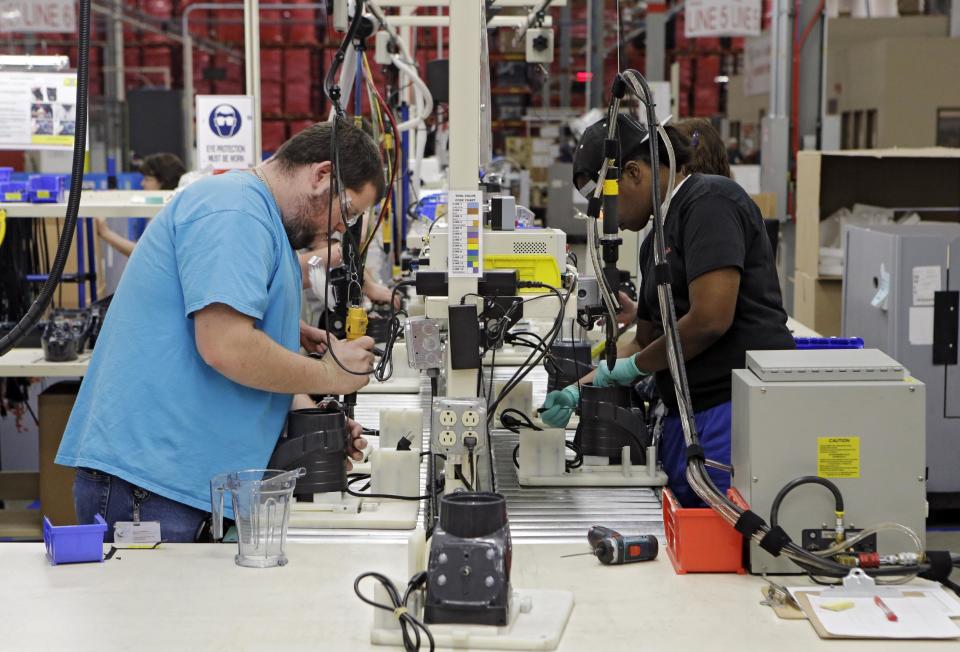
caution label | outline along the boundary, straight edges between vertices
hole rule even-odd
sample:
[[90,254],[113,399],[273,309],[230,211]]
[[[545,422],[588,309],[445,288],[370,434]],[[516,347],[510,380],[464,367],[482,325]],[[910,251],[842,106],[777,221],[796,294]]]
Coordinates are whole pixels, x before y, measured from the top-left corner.
[[852,436],[848,437],[818,437],[818,476],[825,478],[860,478],[860,437]]

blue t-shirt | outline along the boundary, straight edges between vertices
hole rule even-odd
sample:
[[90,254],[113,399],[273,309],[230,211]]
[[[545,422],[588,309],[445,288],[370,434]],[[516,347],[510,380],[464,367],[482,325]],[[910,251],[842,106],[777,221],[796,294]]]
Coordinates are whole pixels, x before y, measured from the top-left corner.
[[255,319],[255,327],[289,350],[299,350],[299,322],[302,280],[298,259],[285,233],[276,203],[266,186],[251,174],[235,172],[200,180],[182,191],[148,226],[129,261],[108,312],[56,458],[57,464],[90,468],[109,473],[166,498],[210,511],[210,477],[222,472],[265,467],[281,431],[293,397],[250,388],[233,382],[205,363],[196,349],[193,313],[213,303],[221,303]]

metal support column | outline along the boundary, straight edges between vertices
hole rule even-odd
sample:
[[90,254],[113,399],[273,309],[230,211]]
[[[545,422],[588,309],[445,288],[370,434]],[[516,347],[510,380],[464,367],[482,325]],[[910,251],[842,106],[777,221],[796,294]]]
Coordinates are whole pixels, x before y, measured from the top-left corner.
[[605,105],[606,86],[604,82],[605,39],[606,27],[604,23],[604,11],[606,2],[602,0],[593,0],[590,4],[590,38],[591,44],[590,71],[592,75],[590,86],[589,108],[601,107]]
[[646,19],[646,77],[648,81],[665,81],[666,55],[666,29],[668,17],[665,5],[656,5],[649,3]]
[[568,2],[561,9],[558,35],[559,41],[559,59],[561,68],[559,81],[560,107],[571,107],[571,80],[573,72],[571,68],[572,52],[572,8]]
[[[789,189],[789,159],[790,135],[789,110],[792,39],[790,12],[790,2],[786,0],[774,0],[771,16],[771,70],[769,111],[762,121],[761,132],[762,165],[761,170],[761,191],[776,193],[776,217],[783,220],[787,217],[787,197]],[[792,313],[794,286],[791,280],[794,274],[795,242],[793,225],[789,222],[782,222],[781,229],[782,255],[778,265],[785,307]]]
[[262,156],[262,144],[260,66],[260,31],[259,0],[244,0],[244,40],[246,94],[252,96],[254,111],[254,160],[258,162]]

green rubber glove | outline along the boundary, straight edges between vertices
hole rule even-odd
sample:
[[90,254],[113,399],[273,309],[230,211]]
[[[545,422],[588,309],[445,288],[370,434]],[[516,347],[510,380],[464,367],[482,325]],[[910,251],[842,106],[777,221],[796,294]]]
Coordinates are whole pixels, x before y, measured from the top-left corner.
[[564,428],[568,423],[578,403],[580,394],[578,387],[574,384],[568,386],[561,390],[552,391],[547,395],[540,414],[541,419],[546,425],[556,428]]
[[638,378],[649,375],[639,370],[635,362],[635,356],[624,357],[617,360],[612,371],[607,366],[606,360],[601,360],[596,369],[596,373],[592,384],[599,387],[607,387],[616,385],[623,386],[628,386],[635,382]]

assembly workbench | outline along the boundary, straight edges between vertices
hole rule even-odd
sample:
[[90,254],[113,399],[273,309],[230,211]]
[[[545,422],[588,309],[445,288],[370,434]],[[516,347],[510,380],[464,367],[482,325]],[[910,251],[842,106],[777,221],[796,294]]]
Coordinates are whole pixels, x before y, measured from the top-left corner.
[[[0,547],[0,610],[4,621],[0,650],[92,650],[223,650],[346,651],[399,649],[372,646],[369,641],[373,612],[353,594],[353,580],[362,572],[376,570],[398,579],[406,579],[406,544],[355,542],[289,544],[289,564],[283,568],[255,569],[234,566],[235,545],[190,544],[161,546],[158,550],[121,551],[105,563],[50,567],[41,544],[5,544]],[[593,649],[668,652],[707,649],[712,652],[841,650],[845,652],[908,652],[958,649],[958,642],[821,640],[806,620],[780,620],[767,606],[760,606],[762,579],[732,574],[676,576],[663,550],[656,561],[621,566],[605,567],[591,556],[561,557],[586,550],[586,544],[515,543],[511,580],[514,588],[572,590],[576,602],[558,650],[582,652]],[[370,596],[373,585],[363,585]]]

